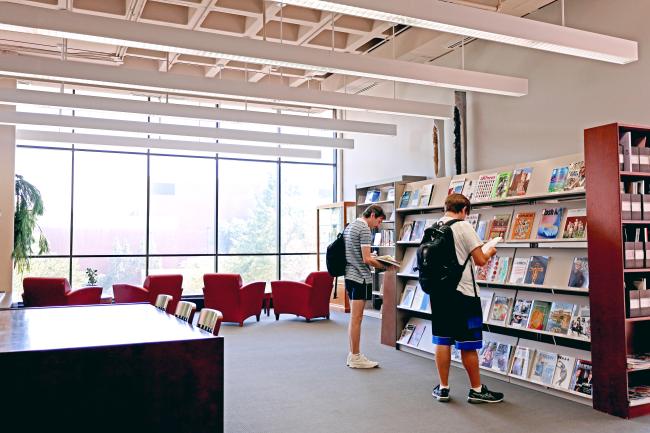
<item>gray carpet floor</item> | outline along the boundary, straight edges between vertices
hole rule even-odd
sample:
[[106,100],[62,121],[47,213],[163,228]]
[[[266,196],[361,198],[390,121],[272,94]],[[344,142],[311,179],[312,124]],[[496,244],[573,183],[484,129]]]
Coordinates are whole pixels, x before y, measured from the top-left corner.
[[316,320],[310,323],[290,315],[283,315],[277,323],[273,315],[256,324],[255,318],[247,320],[243,328],[228,324],[223,325],[221,333],[225,338],[225,432],[230,433],[286,433],[299,432],[412,433],[425,432],[448,433],[481,432],[571,433],[650,432],[650,416],[629,420],[624,420],[598,412],[587,406],[491,378],[483,379],[489,387],[505,393],[505,402],[492,405],[472,405],[466,402],[467,380],[463,369],[452,368],[450,381],[452,400],[448,405],[434,401],[430,394],[434,378],[434,361],[395,350],[379,343],[379,320],[364,317],[362,336],[362,351],[371,359],[380,361],[380,368],[369,370],[353,370],[346,367],[347,343],[347,314],[334,313],[331,320]]

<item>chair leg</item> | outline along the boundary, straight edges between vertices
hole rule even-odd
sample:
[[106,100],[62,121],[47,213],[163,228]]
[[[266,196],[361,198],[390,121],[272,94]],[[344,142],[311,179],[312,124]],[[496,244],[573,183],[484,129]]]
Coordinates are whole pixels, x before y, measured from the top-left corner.
[[310,318],[306,318],[306,322],[309,323],[311,319]]
[[239,324],[240,327],[243,327],[243,321],[240,321]]
[[260,320],[260,314],[257,314],[256,317],[258,323]]
[[330,320],[330,314],[327,314],[326,317],[327,320]]
[[280,314],[278,313],[275,314],[276,320],[277,321],[278,321],[280,316]]

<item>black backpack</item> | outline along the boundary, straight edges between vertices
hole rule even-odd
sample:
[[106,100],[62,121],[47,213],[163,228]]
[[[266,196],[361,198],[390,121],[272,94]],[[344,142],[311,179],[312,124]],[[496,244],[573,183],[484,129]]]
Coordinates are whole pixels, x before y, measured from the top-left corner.
[[333,277],[337,277],[334,284],[334,298],[337,299],[337,289],[338,277],[344,275],[347,262],[346,257],[345,242],[343,233],[339,233],[334,241],[327,247],[326,256],[326,265],[328,273]]
[[450,292],[456,289],[469,258],[462,265],[458,263],[453,234],[451,226],[460,220],[454,219],[445,223],[439,222],[426,229],[420,245],[417,251],[417,266],[420,284],[424,292],[431,295],[435,290],[437,293]]

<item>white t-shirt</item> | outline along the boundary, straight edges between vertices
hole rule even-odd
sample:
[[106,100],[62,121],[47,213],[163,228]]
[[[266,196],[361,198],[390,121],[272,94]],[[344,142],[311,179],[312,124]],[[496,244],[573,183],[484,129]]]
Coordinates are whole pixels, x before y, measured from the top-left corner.
[[[455,243],[457,258],[460,265],[464,263],[468,256],[474,249],[483,245],[483,243],[470,223],[466,221],[458,221],[451,226]],[[458,291],[467,296],[475,296],[471,271],[471,266],[475,265],[471,259],[465,268],[457,289]],[[443,223],[453,219],[453,218],[444,216],[439,220]],[[477,286],[476,293],[479,294],[479,289]]]

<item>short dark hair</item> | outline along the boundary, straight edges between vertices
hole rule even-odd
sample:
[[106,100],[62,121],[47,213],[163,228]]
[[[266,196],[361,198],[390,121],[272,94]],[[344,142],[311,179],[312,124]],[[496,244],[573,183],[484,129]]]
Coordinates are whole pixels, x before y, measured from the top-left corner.
[[362,214],[364,218],[369,218],[373,215],[377,218],[384,218],[385,220],[386,216],[385,213],[382,207],[378,205],[370,205],[364,210],[363,214]]
[[469,199],[461,194],[455,193],[448,196],[445,201],[445,211],[448,212],[459,213],[465,208],[467,208],[467,213],[469,213],[471,209],[471,205]]

